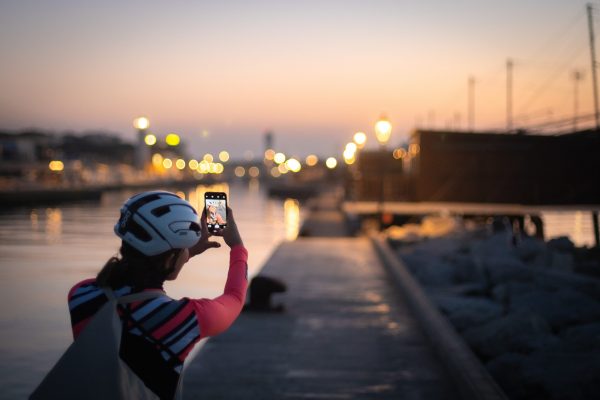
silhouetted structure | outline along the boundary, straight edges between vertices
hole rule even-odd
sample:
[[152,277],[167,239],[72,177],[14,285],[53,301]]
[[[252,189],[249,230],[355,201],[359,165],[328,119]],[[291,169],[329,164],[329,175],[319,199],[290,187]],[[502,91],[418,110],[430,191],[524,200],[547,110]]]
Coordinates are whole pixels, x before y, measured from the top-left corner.
[[422,201],[540,204],[600,204],[600,138],[600,131],[587,131],[557,136],[537,136],[517,134],[469,133],[417,131],[414,139],[421,149],[415,160],[415,200]]
[[600,131],[584,131],[571,134],[553,136],[489,133],[472,133],[417,130],[412,137],[411,148],[401,159],[395,160],[390,152],[365,152],[361,153],[351,180],[348,193],[351,200],[362,201],[373,201],[379,198],[382,179],[384,183],[384,201],[455,202],[482,203],[508,203],[528,205],[583,205],[600,204]]

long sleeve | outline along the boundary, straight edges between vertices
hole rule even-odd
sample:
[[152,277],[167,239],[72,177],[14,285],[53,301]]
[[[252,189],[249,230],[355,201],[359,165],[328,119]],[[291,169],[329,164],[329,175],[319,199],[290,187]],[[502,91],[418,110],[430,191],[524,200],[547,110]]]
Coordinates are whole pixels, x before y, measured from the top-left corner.
[[214,336],[226,330],[234,321],[239,315],[245,302],[246,292],[248,284],[247,271],[247,266],[248,252],[243,246],[239,245],[232,248],[230,252],[230,262],[228,275],[223,294],[211,300],[209,299],[192,300],[200,327],[201,337]]

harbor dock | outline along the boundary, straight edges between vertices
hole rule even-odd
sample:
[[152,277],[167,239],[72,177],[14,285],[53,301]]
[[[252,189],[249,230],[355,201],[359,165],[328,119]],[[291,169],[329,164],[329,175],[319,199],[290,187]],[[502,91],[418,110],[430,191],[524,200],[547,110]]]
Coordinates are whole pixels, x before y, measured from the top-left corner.
[[285,311],[280,313],[244,312],[227,332],[208,341],[188,368],[184,384],[184,398],[251,398],[255,399],[320,398],[346,399],[359,398],[452,399],[458,398],[451,379],[432,350],[420,326],[403,299],[391,285],[373,247],[367,238],[321,238],[304,238],[282,244],[266,264],[261,274],[279,278],[287,284],[288,291],[274,300],[285,305]]
[[[261,271],[260,276],[273,278],[286,283],[287,292],[273,294],[272,302],[275,307],[282,306],[282,312],[245,311],[227,332],[207,341],[187,368],[184,384],[184,398],[237,399],[361,399],[366,398],[389,399],[505,399],[504,395],[477,360],[428,301],[399,261],[390,261],[382,246],[382,241],[372,237],[348,237],[345,219],[334,193],[313,200],[298,239],[280,244]],[[398,283],[398,269],[402,270],[406,282]]]

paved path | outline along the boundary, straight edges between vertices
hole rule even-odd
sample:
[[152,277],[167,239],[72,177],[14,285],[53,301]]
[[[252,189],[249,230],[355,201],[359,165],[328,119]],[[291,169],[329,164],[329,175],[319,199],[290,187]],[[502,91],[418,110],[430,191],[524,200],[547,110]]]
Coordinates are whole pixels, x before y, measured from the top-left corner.
[[456,399],[453,387],[403,300],[393,289],[369,241],[364,238],[308,238],[282,244],[267,263],[261,274],[282,278],[288,285],[288,292],[274,299],[285,304],[286,312],[279,314],[257,313],[243,313],[228,332],[209,341],[190,365],[186,375],[184,397],[188,399],[444,399]]

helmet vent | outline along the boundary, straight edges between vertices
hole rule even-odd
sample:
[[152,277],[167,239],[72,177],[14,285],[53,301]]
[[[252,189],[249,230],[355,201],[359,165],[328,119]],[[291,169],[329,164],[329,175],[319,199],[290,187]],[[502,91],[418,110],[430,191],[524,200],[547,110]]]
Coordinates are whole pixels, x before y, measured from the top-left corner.
[[170,206],[166,205],[168,206],[163,206],[153,209],[151,212],[154,216],[159,217],[166,214],[170,211]]
[[189,228],[189,229],[194,231],[196,232],[200,232],[201,230],[201,229],[200,225],[194,222],[191,222]]
[[129,219],[128,224],[128,231],[134,235],[137,238],[142,241],[147,242],[151,241],[152,239],[151,235],[141,226],[135,221],[133,219]]

